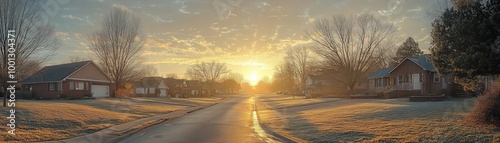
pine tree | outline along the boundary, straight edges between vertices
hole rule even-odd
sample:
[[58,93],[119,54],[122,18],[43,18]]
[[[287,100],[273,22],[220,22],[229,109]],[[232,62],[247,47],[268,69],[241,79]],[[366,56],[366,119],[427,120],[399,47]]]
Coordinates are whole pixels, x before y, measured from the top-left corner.
[[398,64],[400,62],[408,57],[419,56],[417,55],[422,55],[423,53],[419,47],[419,45],[412,37],[408,37],[406,41],[398,48],[395,56],[391,65],[394,66]]
[[441,16],[433,22],[431,49],[433,63],[440,74],[454,73],[458,82],[467,88],[473,89],[471,82],[475,80],[478,76],[486,76],[500,74],[500,26],[500,0],[478,0],[467,3],[462,3],[446,10]]

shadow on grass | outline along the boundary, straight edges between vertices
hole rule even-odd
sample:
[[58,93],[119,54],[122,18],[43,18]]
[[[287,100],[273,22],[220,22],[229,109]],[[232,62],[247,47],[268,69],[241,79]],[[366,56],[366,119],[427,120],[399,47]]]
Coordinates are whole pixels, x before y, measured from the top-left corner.
[[363,132],[352,131],[338,132],[319,131],[316,125],[307,121],[307,120],[297,115],[292,116],[287,116],[288,123],[284,129],[289,132],[294,136],[308,141],[317,143],[338,142],[356,142],[374,139],[375,135]]
[[406,120],[420,118],[424,119],[433,118],[452,119],[456,120],[459,118],[456,114],[464,113],[468,113],[472,108],[475,100],[458,100],[435,102],[412,102],[398,101],[385,100],[381,101],[378,101],[378,103],[398,105],[402,105],[404,106],[392,108],[385,111],[360,115],[356,119],[366,120],[379,118],[385,120]]

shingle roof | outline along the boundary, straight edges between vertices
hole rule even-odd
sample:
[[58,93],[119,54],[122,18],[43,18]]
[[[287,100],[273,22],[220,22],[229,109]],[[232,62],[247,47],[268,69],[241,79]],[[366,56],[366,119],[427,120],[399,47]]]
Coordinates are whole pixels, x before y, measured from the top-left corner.
[[389,72],[395,67],[392,67],[388,68],[380,69],[375,72],[368,77],[368,79],[372,79],[379,78],[387,77],[389,76]]
[[77,71],[83,67],[84,66],[92,62],[93,61],[84,61],[80,62],[70,63],[64,64],[49,66],[47,66],[43,68],[39,71],[33,74],[21,82],[23,83],[37,83],[56,82],[61,81],[67,77],[71,74]]
[[179,84],[181,84],[185,81],[182,79],[166,78],[163,79],[163,80],[165,83],[166,84],[170,87],[174,87]]
[[142,83],[142,87],[149,88],[154,88],[159,87],[157,86],[161,83],[162,79],[161,77],[146,77],[142,78],[140,83]]
[[391,73],[396,68],[407,59],[421,67],[422,69],[427,71],[436,72],[436,70],[432,63],[433,62],[429,59],[428,55],[419,55],[421,56],[409,57],[407,58],[401,62],[388,73]]
[[427,55],[421,55],[419,56],[413,57],[409,57],[408,59],[420,66],[425,70],[433,72],[437,71],[436,70],[432,63],[432,62],[428,57]]

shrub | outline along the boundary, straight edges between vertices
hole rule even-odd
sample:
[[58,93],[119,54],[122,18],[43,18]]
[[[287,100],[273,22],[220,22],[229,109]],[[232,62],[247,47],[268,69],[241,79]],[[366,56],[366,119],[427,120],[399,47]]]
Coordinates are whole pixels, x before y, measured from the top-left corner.
[[119,98],[130,97],[133,92],[134,91],[130,89],[126,89],[120,88],[116,93],[115,97]]
[[490,89],[490,90],[483,93],[482,96],[477,97],[477,99],[473,108],[467,119],[473,123],[491,125],[500,126],[500,87],[495,87],[497,88]]

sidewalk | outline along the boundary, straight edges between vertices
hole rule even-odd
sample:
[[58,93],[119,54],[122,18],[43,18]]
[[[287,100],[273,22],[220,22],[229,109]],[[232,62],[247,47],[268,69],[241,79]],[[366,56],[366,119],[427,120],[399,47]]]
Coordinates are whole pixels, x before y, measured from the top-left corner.
[[88,134],[86,135],[62,140],[41,142],[44,143],[85,143],[108,142],[110,143],[119,141],[128,136],[141,130],[168,120],[180,117],[192,112],[205,108],[209,107],[227,100],[227,98],[220,100],[216,103],[204,106],[193,107],[182,110],[180,110],[161,115],[145,118],[133,121],[118,125],[98,131],[94,133]]

